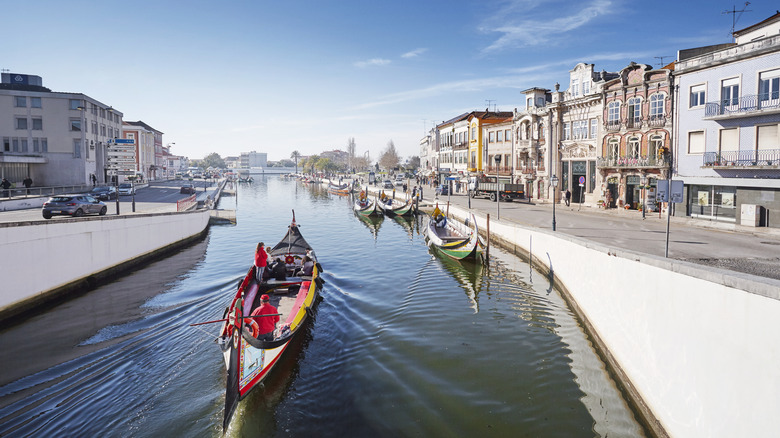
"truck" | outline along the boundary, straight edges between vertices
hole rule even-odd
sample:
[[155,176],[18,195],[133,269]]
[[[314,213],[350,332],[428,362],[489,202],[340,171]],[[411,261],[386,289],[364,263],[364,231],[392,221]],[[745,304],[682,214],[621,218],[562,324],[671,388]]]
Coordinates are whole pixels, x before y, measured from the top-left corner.
[[496,177],[484,176],[473,176],[469,178],[468,189],[472,198],[481,197],[486,197],[495,202],[497,193],[501,200],[508,201],[515,199],[520,199],[524,198],[524,188],[522,184],[516,184],[505,182],[496,182]]

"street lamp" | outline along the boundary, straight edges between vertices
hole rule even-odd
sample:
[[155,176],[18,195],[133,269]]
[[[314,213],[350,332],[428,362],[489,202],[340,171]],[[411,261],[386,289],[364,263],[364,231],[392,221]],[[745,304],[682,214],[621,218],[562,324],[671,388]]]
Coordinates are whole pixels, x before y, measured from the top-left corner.
[[552,175],[550,179],[553,189],[552,196],[553,207],[552,230],[556,232],[556,218],[555,214],[556,194],[556,189],[558,184],[558,180],[557,176],[553,175]]
[[501,161],[501,154],[495,154],[494,158],[496,165],[496,192],[497,214],[497,219],[500,220],[500,203],[499,180],[499,165]]
[[648,179],[646,175],[642,175],[641,177],[642,191],[642,217],[644,221],[646,217],[646,197],[647,185]]

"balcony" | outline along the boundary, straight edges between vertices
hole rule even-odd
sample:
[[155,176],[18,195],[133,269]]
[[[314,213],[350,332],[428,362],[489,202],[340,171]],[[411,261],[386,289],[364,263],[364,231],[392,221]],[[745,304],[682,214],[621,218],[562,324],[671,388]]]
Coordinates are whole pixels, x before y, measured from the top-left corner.
[[775,170],[780,168],[780,149],[773,149],[769,150],[736,151],[724,152],[720,153],[716,152],[705,152],[703,156],[703,163],[701,167],[719,169],[770,169]]
[[499,175],[504,175],[506,176],[511,175],[512,168],[509,166],[488,166],[486,172],[485,170],[485,174],[490,175],[495,175],[497,171]]
[[669,161],[666,157],[650,156],[642,156],[637,158],[621,157],[597,157],[597,167],[602,168],[665,168],[669,167]]
[[705,114],[704,119],[711,120],[716,120],[754,116],[766,114],[780,113],[780,95],[777,93],[766,93],[764,94],[743,96],[738,99],[716,102],[710,102],[705,104]]
[[663,115],[651,115],[649,119],[648,120],[648,125],[653,128],[656,128],[665,126],[667,122],[667,117]]
[[621,126],[621,122],[619,121],[607,121],[605,125],[606,130],[611,132],[618,131],[620,130]]

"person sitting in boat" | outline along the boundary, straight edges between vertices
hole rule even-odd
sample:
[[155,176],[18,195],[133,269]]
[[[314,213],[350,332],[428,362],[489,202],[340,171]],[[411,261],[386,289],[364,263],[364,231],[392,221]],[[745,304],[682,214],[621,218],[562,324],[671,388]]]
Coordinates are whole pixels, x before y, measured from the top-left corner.
[[276,258],[273,263],[271,269],[271,275],[275,280],[285,281],[287,272],[286,270],[286,266],[280,258]]
[[[266,341],[272,341],[274,338],[274,331],[279,320],[278,312],[277,308],[270,304],[270,299],[269,295],[265,294],[261,296],[261,305],[252,312],[251,315],[258,324],[259,328],[259,334],[256,339]],[[273,316],[261,316],[263,315],[275,315]]]
[[302,260],[302,267],[298,270],[297,275],[300,276],[311,276],[313,272],[314,262],[309,255],[305,255]]

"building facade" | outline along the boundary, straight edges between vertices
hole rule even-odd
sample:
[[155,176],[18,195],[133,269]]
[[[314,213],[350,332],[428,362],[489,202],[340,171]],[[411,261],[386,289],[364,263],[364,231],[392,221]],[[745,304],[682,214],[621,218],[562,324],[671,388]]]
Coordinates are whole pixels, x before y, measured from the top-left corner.
[[54,92],[42,86],[42,78],[38,76],[3,72],[0,87],[0,137],[2,144],[0,151],[0,174],[18,185],[29,175],[37,186],[53,186],[91,183],[91,175],[95,174],[99,182],[105,182],[108,140],[121,136],[122,113],[111,107],[81,93],[66,93]]
[[267,153],[259,153],[255,151],[249,152],[241,152],[240,157],[240,164],[241,168],[251,168],[255,167],[259,168],[263,168],[267,167]]
[[674,162],[677,177],[685,183],[684,207],[678,205],[675,214],[699,219],[779,227],[780,207],[780,60],[780,12],[762,22],[734,33],[735,43],[679,51],[674,74],[677,90],[676,113],[677,123]]

